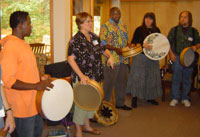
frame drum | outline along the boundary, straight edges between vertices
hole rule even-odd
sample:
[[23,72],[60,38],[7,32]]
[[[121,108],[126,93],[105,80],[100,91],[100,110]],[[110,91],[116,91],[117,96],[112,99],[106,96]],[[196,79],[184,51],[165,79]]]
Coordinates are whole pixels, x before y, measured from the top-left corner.
[[142,48],[140,44],[137,44],[137,45],[131,48],[127,47],[122,48],[122,56],[128,58],[126,57],[130,57],[140,54],[142,52]]
[[192,65],[195,59],[195,54],[191,47],[187,47],[183,49],[180,55],[180,62],[182,66],[186,67],[190,67],[190,65]]
[[95,112],[94,119],[96,119],[98,123],[99,123],[105,126],[109,126],[114,124],[117,123],[118,119],[118,113],[114,105],[113,105],[109,102],[103,101],[99,109]]
[[84,110],[91,111],[95,111],[100,108],[98,107],[100,106],[102,101],[104,97],[104,93],[102,88],[99,84],[99,83],[93,80],[89,79],[87,85],[80,84],[80,82],[79,82],[75,85],[73,91],[74,89],[74,103],[82,109]]
[[57,79],[52,82],[52,84],[55,86],[49,91],[39,91],[37,92],[36,103],[37,109],[40,114],[44,117],[52,121],[58,121],[62,119],[68,114],[71,109],[73,102],[74,95],[73,94],[73,90],[71,86],[68,81],[61,79]]
[[144,53],[149,59],[154,60],[160,60],[164,58],[166,55],[167,57],[170,47],[170,45],[168,40],[163,34],[157,33],[153,33],[149,35],[145,38],[143,43],[148,43],[146,44],[152,45],[152,49],[150,50],[146,50],[144,47],[143,50]]
[[3,129],[0,129],[0,137],[6,137],[7,133],[7,131],[3,131]]

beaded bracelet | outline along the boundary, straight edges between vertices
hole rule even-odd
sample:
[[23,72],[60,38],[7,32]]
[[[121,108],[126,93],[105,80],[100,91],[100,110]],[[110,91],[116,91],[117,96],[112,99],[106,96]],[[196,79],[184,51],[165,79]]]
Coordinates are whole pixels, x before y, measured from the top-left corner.
[[13,109],[9,108],[5,110],[6,113],[11,110]]

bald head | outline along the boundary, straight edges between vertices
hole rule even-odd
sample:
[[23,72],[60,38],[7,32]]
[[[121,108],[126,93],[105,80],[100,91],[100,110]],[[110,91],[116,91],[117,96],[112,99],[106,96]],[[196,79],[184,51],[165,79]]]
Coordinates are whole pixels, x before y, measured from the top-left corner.
[[119,11],[120,13],[120,9],[117,7],[112,7],[110,10],[110,15],[116,11]]
[[121,13],[119,8],[118,7],[114,7],[110,9],[110,17],[114,22],[118,24],[119,21],[121,17]]

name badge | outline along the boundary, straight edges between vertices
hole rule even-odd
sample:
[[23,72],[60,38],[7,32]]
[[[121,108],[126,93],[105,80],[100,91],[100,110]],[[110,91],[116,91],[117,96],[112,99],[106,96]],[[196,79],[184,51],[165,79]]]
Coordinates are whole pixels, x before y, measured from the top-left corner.
[[189,42],[190,41],[193,41],[193,38],[192,37],[188,37]]
[[5,112],[3,107],[0,111],[0,117],[4,117],[5,116]]
[[94,45],[97,45],[99,43],[97,42],[99,41],[95,40],[93,42]]

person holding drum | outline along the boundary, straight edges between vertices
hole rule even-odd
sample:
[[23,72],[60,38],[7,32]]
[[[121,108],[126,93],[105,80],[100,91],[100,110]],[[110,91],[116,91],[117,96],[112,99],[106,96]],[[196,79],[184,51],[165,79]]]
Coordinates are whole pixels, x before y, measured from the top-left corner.
[[102,44],[106,46],[106,47],[112,54],[114,58],[115,62],[115,69],[111,69],[110,66],[106,65],[106,60],[103,56],[104,70],[104,80],[103,87],[105,96],[104,99],[105,101],[109,102],[111,98],[113,91],[114,88],[115,90],[116,108],[125,110],[129,110],[133,109],[124,104],[125,102],[125,98],[126,94],[125,90],[127,82],[128,76],[128,62],[129,64],[128,58],[123,58],[122,53],[122,48],[128,45],[128,40],[127,27],[121,22],[120,21],[121,16],[121,12],[119,8],[117,7],[112,7],[110,10],[110,19],[106,23],[101,26],[100,33],[100,37],[102,41]]
[[42,119],[39,115],[36,108],[36,95],[37,91],[48,89],[53,87],[53,86],[47,76],[42,77],[40,82],[40,78],[37,66],[35,57],[32,51],[30,46],[23,38],[27,36],[30,36],[32,28],[31,24],[31,20],[28,12],[21,11],[17,11],[12,13],[10,17],[10,26],[12,29],[12,34],[7,36],[2,39],[2,44],[3,48],[1,52],[0,59],[1,66],[2,70],[2,80],[4,85],[4,89],[10,106],[9,110],[13,111],[13,113],[16,125],[16,129],[11,136],[26,137],[41,137],[42,135],[43,123]]
[[[161,80],[159,66],[159,61],[153,60],[150,59],[145,56],[143,52],[142,53],[137,55],[133,57],[132,62],[131,72],[130,73],[127,85],[127,92],[132,94],[133,98],[132,99],[132,107],[135,108],[137,107],[137,98],[143,99],[147,100],[147,102],[152,104],[153,105],[159,105],[159,103],[155,100],[157,97],[161,97],[162,93]],[[136,29],[133,36],[131,44],[141,44],[144,49],[150,50],[153,46],[146,43],[143,43],[144,40],[149,34],[157,32],[160,33],[159,29],[156,25],[156,21],[155,14],[151,12],[145,14],[143,20],[142,25],[137,28]]]
[[[68,52],[68,62],[72,68],[73,69],[71,77],[71,80],[73,84],[77,83],[79,80],[81,84],[87,84],[88,79],[92,79],[100,83],[103,79],[103,68],[101,60],[101,56],[104,55],[108,57],[108,63],[112,68],[114,63],[113,58],[111,54],[108,50],[105,49],[105,46],[102,45],[99,37],[93,33],[92,32],[91,33],[93,24],[92,23],[92,16],[86,12],[82,12],[76,15],[76,23],[78,27],[79,31],[78,31],[69,43]],[[94,111],[90,111],[84,110],[79,107],[75,104],[75,108],[74,112],[73,121],[74,122],[76,127],[76,131],[75,136],[78,137],[82,137],[82,131],[97,135],[101,134],[99,133],[101,132],[91,127],[90,124],[89,119],[93,118],[94,114]],[[82,125],[84,126],[82,130]]]
[[169,54],[169,56],[172,62],[172,69],[173,73],[172,80],[171,95],[171,99],[172,99],[169,105],[175,107],[178,103],[179,98],[180,100],[180,84],[182,80],[182,94],[181,98],[183,103],[185,107],[190,107],[191,105],[188,94],[190,90],[192,81],[191,81],[193,69],[192,67],[185,67],[180,64],[180,60],[179,60],[181,52],[187,47],[191,47],[193,51],[196,51],[200,46],[200,38],[197,29],[193,28],[192,25],[192,14],[188,11],[184,11],[180,13],[179,18],[179,24],[171,29],[168,35],[168,37],[171,47]]

